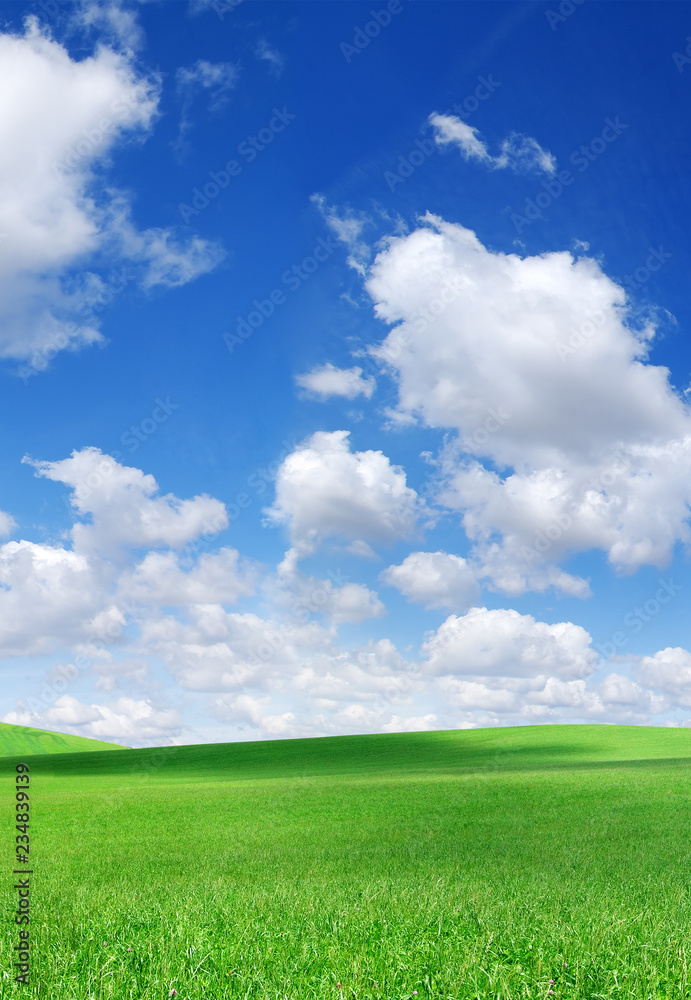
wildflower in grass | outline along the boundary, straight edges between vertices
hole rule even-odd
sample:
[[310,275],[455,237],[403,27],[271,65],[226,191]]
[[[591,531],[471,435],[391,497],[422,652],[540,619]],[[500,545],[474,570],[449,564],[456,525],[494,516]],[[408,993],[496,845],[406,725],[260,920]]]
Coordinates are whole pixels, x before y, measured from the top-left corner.
[[170,996],[178,995],[178,991],[174,988],[170,990],[169,995]]
[[336,986],[338,989],[342,989],[342,986],[340,982],[337,982]]

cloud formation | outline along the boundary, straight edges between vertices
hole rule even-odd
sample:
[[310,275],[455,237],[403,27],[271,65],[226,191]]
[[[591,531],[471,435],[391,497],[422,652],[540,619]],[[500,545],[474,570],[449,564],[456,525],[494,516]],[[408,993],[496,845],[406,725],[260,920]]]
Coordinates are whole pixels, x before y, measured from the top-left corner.
[[368,400],[373,394],[376,387],[376,380],[371,376],[362,377],[362,370],[359,366],[348,369],[339,369],[329,362],[319,367],[313,368],[310,372],[295,376],[296,384],[310,394],[321,400],[325,400],[332,396],[342,397],[351,400],[362,394]]
[[423,225],[405,237],[392,238],[375,259],[367,283],[378,317],[394,328],[370,353],[387,365],[399,388],[395,415],[401,423],[412,422],[457,432],[438,458],[437,501],[457,512],[472,546],[471,560],[479,576],[510,595],[553,587],[578,597],[589,594],[587,581],[564,572],[558,564],[573,553],[601,548],[618,571],[630,572],[645,564],[664,566],[677,541],[689,541],[688,516],[691,492],[686,471],[691,457],[691,421],[688,407],[670,384],[668,370],[646,360],[657,328],[654,317],[639,317],[628,304],[624,290],[609,278],[597,261],[562,251],[527,257],[490,251],[466,228],[427,215]]
[[413,535],[424,506],[413,489],[407,486],[404,471],[392,465],[382,451],[351,452],[349,444],[349,432],[341,430],[332,432],[317,432],[285,458],[277,474],[275,503],[266,511],[270,523],[288,525],[295,556],[299,558],[312,553],[319,543],[327,539],[388,543]]
[[151,129],[157,115],[159,81],[136,73],[128,54],[100,45],[94,55],[76,61],[29,17],[24,35],[0,34],[0,54],[7,91],[22,95],[21,103],[6,101],[0,109],[0,142],[5,150],[0,172],[0,357],[35,361],[35,372],[46,366],[41,359],[60,350],[74,350],[101,340],[93,307],[103,289],[103,279],[88,270],[90,262],[127,263],[144,286],[181,284],[213,268],[219,260],[220,248],[200,240],[184,243],[170,229],[137,230],[131,219],[128,198],[110,188],[104,177],[112,151],[124,142],[141,141]]
[[514,172],[524,174],[535,172],[554,173],[557,165],[554,156],[542,148],[534,138],[516,133],[512,133],[502,141],[499,153],[495,156],[491,155],[486,144],[480,137],[478,130],[455,116],[433,113],[428,120],[435,130],[435,141],[438,146],[456,145],[466,160],[476,160],[494,169],[509,169]]

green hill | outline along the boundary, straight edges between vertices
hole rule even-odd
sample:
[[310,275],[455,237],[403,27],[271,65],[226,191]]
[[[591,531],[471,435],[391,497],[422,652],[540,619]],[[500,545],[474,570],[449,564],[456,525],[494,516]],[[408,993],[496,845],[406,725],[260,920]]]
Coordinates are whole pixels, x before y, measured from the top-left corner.
[[[40,919],[31,928],[42,996],[79,1000],[85,997],[204,1000],[573,1000],[691,998],[691,890],[691,730],[591,725],[551,726],[320,738],[98,752],[43,753],[29,758],[31,850],[27,851]],[[13,757],[0,759],[0,843],[11,845],[26,817],[14,809]],[[12,927],[17,897],[0,893],[0,922]],[[0,970],[12,968],[14,938],[0,934]],[[4,976],[0,996],[19,1000],[27,991]]]
[[[24,732],[78,743],[79,755],[55,746],[50,757],[35,764],[42,773],[73,775],[119,775],[156,772],[157,778],[231,780],[362,774],[413,773],[417,772],[464,773],[475,771],[541,769],[568,766],[590,766],[605,762],[614,764],[691,758],[691,730],[632,726],[584,725],[555,725],[363,735],[131,749],[33,730]],[[92,749],[112,749],[108,757],[83,752]],[[0,752],[3,746],[0,730]]]
[[92,739],[51,732],[29,727],[0,723],[0,757],[22,757],[47,754],[69,754],[75,752],[89,751],[122,750],[121,746]]

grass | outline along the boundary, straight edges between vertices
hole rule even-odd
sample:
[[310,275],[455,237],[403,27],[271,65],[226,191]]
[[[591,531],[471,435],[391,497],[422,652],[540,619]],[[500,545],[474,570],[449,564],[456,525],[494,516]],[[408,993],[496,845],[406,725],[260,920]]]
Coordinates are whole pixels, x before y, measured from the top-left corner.
[[[683,998],[691,996],[687,959],[690,919],[691,731],[634,727],[555,726],[123,751],[46,755],[32,759],[34,982],[28,990],[15,985],[9,976],[14,896],[5,892],[0,952],[0,996],[159,1000],[175,989],[180,1000],[203,998],[378,998],[484,998]],[[3,841],[12,850],[13,832],[8,823],[14,760],[0,760]]]
[[32,755],[58,753],[63,754],[84,751],[123,750],[122,746],[87,738],[50,732],[28,727],[0,723],[0,758],[12,755]]

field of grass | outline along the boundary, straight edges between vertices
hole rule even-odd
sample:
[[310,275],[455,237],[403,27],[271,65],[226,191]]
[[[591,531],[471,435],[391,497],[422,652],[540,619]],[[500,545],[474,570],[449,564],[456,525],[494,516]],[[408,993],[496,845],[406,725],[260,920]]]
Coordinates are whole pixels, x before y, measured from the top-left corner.
[[82,751],[123,750],[122,746],[81,737],[55,733],[28,727],[0,723],[0,758],[11,755],[30,755],[59,753],[63,754]]
[[[14,985],[9,971],[15,935],[11,892],[3,893],[0,996],[66,1000],[141,1000],[226,998],[406,1000],[436,998],[685,998],[691,996],[687,957],[691,934],[691,731],[601,726],[555,726],[324,739],[39,756],[31,759],[34,979],[29,989]],[[8,818],[12,804],[14,759],[0,760],[1,840],[10,873],[14,834]]]

